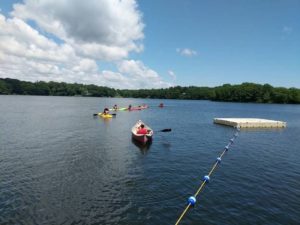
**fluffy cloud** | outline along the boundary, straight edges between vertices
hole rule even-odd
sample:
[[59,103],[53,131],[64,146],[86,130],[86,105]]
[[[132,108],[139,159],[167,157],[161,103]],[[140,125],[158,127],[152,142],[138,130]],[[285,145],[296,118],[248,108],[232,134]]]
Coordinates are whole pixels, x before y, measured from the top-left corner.
[[48,61],[61,62],[66,62],[71,58],[76,57],[71,47],[67,44],[60,46],[54,42],[41,35],[35,30],[23,21],[19,19],[15,18],[11,19],[7,19],[2,15],[0,13],[0,50],[4,53],[21,57],[25,57],[29,59],[36,59]]
[[76,72],[85,72],[96,73],[98,69],[98,67],[95,61],[90,59],[81,59],[77,65],[72,68],[73,71]]
[[192,56],[196,56],[198,54],[197,51],[187,48],[182,49],[178,48],[177,47],[176,52],[178,52],[180,55],[185,56],[190,56],[188,57]]
[[[143,31],[144,25],[135,0],[91,0],[88,4],[80,0],[66,0],[62,1],[48,0],[39,1],[33,0],[26,0],[21,4],[15,4],[11,13],[11,17],[7,18],[0,13],[0,77],[9,77],[24,80],[35,81],[39,80],[73,82],[101,85],[117,88],[141,88],[166,87],[170,85],[162,80],[160,76],[153,70],[149,68],[139,61],[129,60],[128,56],[131,51],[139,52],[143,50],[142,41],[144,37]],[[108,61],[116,66],[115,71],[99,70],[98,61]]]
[[174,82],[177,78],[175,73],[173,72],[175,71],[170,70],[169,69],[168,74],[173,80]]
[[25,4],[15,4],[12,16],[25,20],[32,19],[44,30],[58,37],[73,46],[77,51],[85,56],[92,57],[96,59],[109,60],[114,60],[121,59],[127,56],[130,51],[140,51],[144,48],[138,42],[144,38],[143,31],[144,25],[141,19],[141,14],[137,9],[137,3],[133,0],[127,0],[123,1],[115,0],[90,0],[88,4],[84,1],[78,0],[66,0],[62,1],[48,0],[39,1],[33,0],[25,0]]
[[[51,81],[49,80],[75,82],[81,76],[76,77],[75,73],[80,71],[80,73],[89,73],[96,72],[97,66],[94,60],[77,56],[74,49],[67,43],[60,45],[42,35],[22,20],[17,18],[7,19],[2,15],[0,13],[0,62],[1,68],[0,73],[1,77],[7,77],[7,76],[23,80],[28,80],[32,81],[41,80]],[[76,78],[73,80],[70,78]]]
[[138,84],[138,88],[142,89],[145,88],[157,87],[158,88],[171,86],[171,84],[163,81],[159,75],[153,70],[146,67],[141,61],[127,60],[123,60],[123,61],[119,63],[118,68],[119,71],[127,76],[129,80],[135,83],[136,84]]

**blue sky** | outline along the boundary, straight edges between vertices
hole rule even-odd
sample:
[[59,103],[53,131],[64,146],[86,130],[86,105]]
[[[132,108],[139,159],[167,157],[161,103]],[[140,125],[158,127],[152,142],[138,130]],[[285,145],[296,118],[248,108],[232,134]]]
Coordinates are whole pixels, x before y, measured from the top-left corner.
[[[262,83],[271,83],[275,85],[294,86],[300,87],[300,1],[199,1],[161,1],[157,0],[151,1],[143,0],[139,2],[141,10],[144,14],[144,20],[146,25],[145,34],[145,51],[142,57],[152,67],[160,71],[171,69],[177,74],[177,82],[184,85],[217,85],[223,83],[237,83],[248,81]],[[198,55],[194,57],[182,57],[175,52],[175,48],[187,48],[197,50]]]
[[[22,38],[24,28],[18,28],[18,31],[11,32],[10,37],[15,36],[19,43],[12,43],[13,46],[22,46],[33,54],[19,53],[17,47],[0,47],[0,63],[2,50],[2,56],[12,57],[19,62],[15,67],[6,62],[0,64],[0,77],[11,77],[26,80],[49,80],[84,83],[91,83],[119,88],[157,88],[177,85],[186,86],[217,86],[225,83],[238,84],[243,82],[268,83],[274,86],[295,87],[300,88],[300,0],[251,0],[208,1],[188,0],[183,1],[159,0],[122,1],[114,0],[85,1],[84,6],[78,1],[65,0],[63,5],[56,1],[46,0],[47,4],[39,4],[33,0],[19,1],[19,7],[12,7],[16,1],[5,1],[0,3],[0,7],[7,27],[14,27],[12,20],[17,17],[39,34],[31,40],[27,37],[25,42]],[[47,51],[61,56],[61,61],[47,55]],[[42,44],[38,41],[42,36],[48,39]],[[73,14],[81,18],[76,23]],[[53,14],[47,13],[52,6]],[[47,40],[58,45],[53,47]],[[51,24],[55,19],[59,25]],[[110,31],[109,24],[114,28]],[[10,40],[7,35],[4,40]],[[69,62],[66,58],[73,58]],[[35,46],[32,51],[32,42]],[[80,10],[84,8],[84,12],[75,10]],[[28,65],[33,67],[28,70]]]

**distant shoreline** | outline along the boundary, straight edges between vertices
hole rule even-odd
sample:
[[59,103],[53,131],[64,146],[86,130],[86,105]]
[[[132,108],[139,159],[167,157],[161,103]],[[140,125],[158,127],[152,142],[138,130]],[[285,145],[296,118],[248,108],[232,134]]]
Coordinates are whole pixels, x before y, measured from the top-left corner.
[[93,85],[87,85],[74,83],[72,84],[61,82],[44,82],[42,81],[34,82],[21,81],[16,79],[4,78],[0,78],[0,95],[23,95],[46,96],[63,96],[86,97],[111,97],[126,98],[171,99],[196,100],[208,100],[222,102],[264,103],[289,104],[300,104],[300,89],[295,88],[273,87],[268,84],[243,83],[238,85],[225,84],[221,86],[213,87],[198,87],[194,86],[184,87],[179,86],[161,89],[138,89],[140,90],[117,89]]

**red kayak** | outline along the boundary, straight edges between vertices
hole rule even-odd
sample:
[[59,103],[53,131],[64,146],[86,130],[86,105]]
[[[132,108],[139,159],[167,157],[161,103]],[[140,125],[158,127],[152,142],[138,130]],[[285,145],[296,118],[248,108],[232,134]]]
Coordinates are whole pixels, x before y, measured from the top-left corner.
[[127,110],[131,111],[140,110],[147,109],[148,107],[148,105],[144,105],[142,106],[132,107],[129,109]]

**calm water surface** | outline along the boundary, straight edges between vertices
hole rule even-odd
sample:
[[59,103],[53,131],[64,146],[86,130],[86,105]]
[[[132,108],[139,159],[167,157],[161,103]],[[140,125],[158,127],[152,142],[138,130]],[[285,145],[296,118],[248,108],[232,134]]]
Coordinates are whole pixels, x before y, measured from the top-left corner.
[[[258,130],[243,130],[211,178],[212,180],[198,197],[198,204],[188,211],[181,224],[246,225],[254,225],[300,224],[300,105],[280,105],[221,103],[205,101],[190,101],[164,100],[165,108],[158,108],[159,100],[104,98],[58,97],[10,96],[0,96],[0,224],[101,224],[141,225],[174,224],[186,205],[186,199],[197,191],[203,176],[209,172],[215,160],[234,133],[233,128],[212,124],[213,117],[257,117],[287,121],[288,125],[287,129]],[[172,127],[172,133],[156,133],[152,145],[143,147],[136,145],[131,139],[130,129],[139,118],[156,130]],[[133,112],[118,112],[116,118],[108,120],[93,118],[92,114],[118,103],[119,106],[138,105],[143,103],[150,105],[150,109]]]

